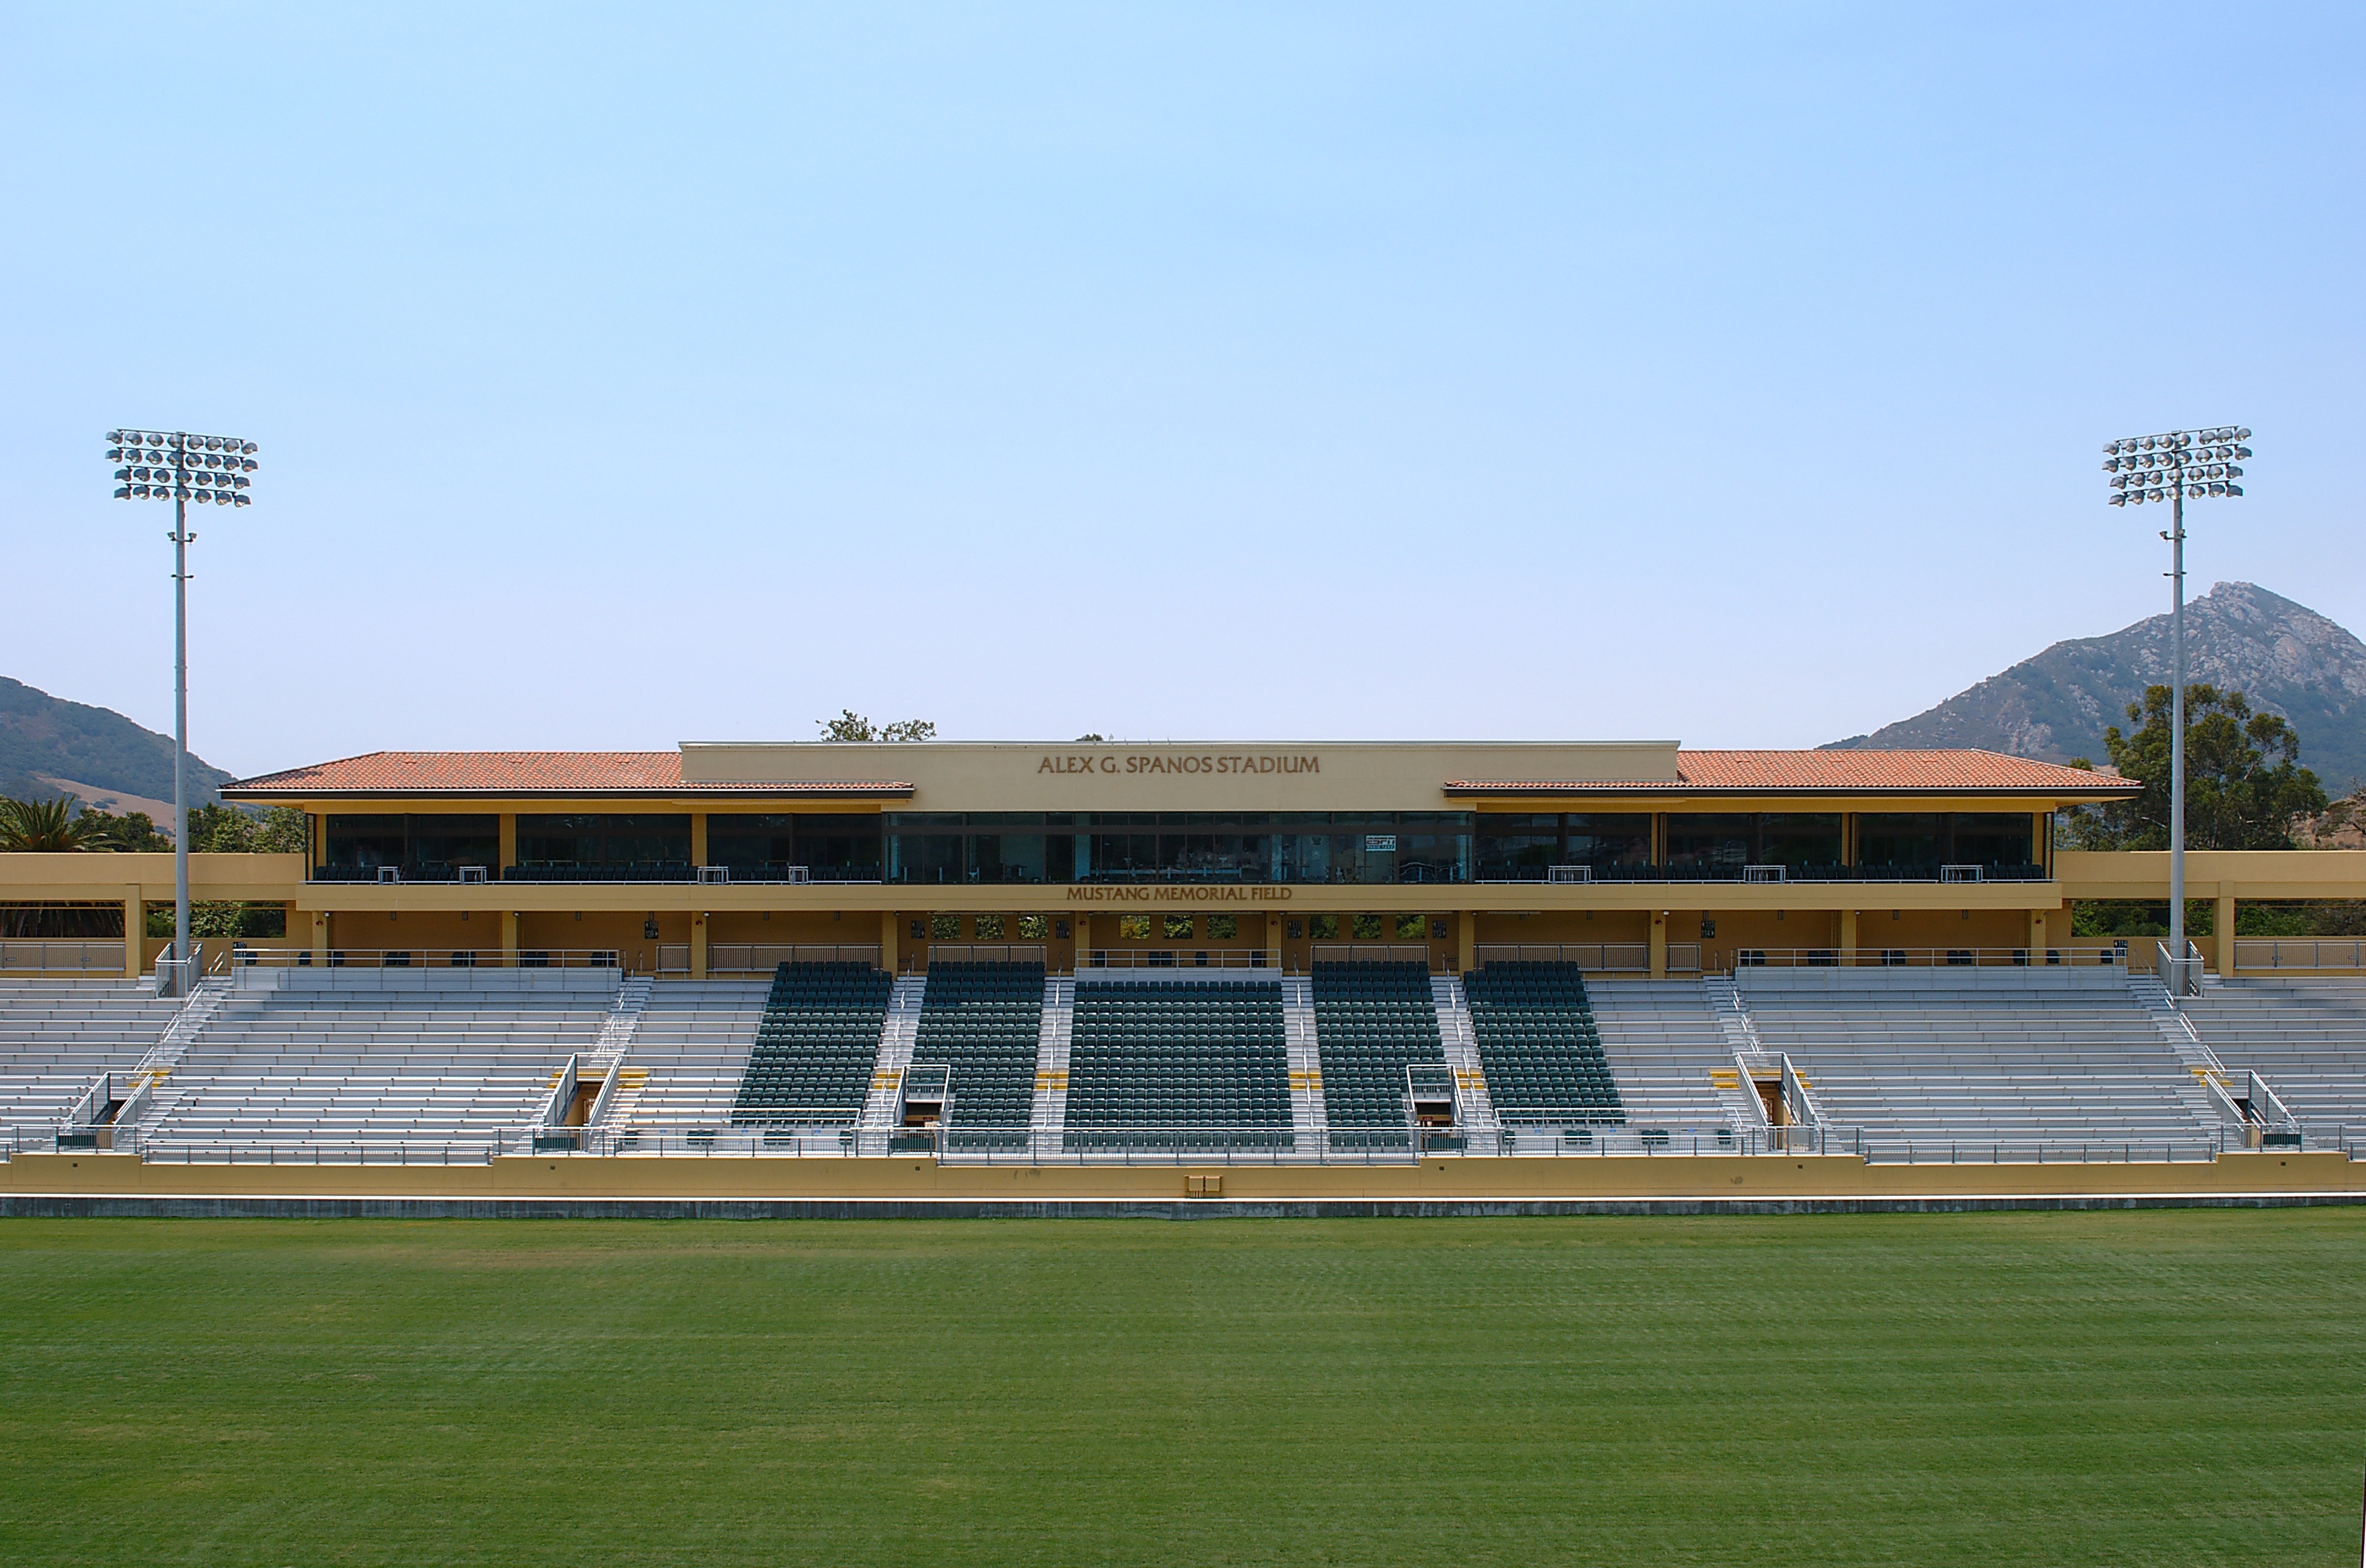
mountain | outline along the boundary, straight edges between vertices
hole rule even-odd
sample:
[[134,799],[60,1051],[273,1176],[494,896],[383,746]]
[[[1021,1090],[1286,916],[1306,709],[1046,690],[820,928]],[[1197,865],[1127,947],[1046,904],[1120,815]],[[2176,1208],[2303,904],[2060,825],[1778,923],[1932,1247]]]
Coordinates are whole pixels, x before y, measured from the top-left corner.
[[[2186,607],[2189,681],[2244,691],[2254,708],[2284,716],[2301,736],[2303,764],[2314,769],[2330,794],[2340,795],[2366,778],[2366,644],[2338,623],[2252,583],[2220,583]],[[2047,760],[2104,759],[2103,729],[2112,723],[2126,728],[2125,709],[2148,686],[2171,681],[2170,617],[2163,613],[2102,637],[2063,641],[1920,714],[1872,733],[1832,744],[1831,748],[1977,747]]]
[[[12,679],[0,677],[0,795],[21,799],[73,794],[89,803],[124,811],[152,810],[151,802],[169,802],[173,793],[173,742],[111,711],[62,700]],[[234,775],[204,764],[193,755],[190,759],[191,808],[218,800],[220,788]]]

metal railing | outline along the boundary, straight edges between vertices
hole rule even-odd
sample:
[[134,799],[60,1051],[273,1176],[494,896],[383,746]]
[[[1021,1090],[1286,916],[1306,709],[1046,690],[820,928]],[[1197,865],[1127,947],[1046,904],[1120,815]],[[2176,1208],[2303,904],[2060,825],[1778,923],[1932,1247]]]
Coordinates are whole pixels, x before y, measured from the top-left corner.
[[2188,940],[2183,954],[2173,954],[2166,942],[2156,943],[2158,974],[2171,999],[2196,997],[2200,995],[2203,961],[2196,946]]
[[[148,1163],[254,1165],[343,1165],[415,1166],[489,1165],[501,1146],[497,1139],[436,1142],[327,1140],[294,1142],[261,1142],[245,1140],[157,1139],[143,1137],[137,1140],[137,1153]],[[116,1148],[120,1151],[132,1142],[129,1128],[119,1130]]]
[[2238,936],[2233,941],[2235,971],[2281,969],[2366,971],[2366,939],[2306,937],[2246,938]]
[[1433,949],[1425,943],[1352,942],[1316,942],[1310,946],[1311,963],[1345,962],[1410,962],[1429,965]]
[[225,962],[216,964],[216,971],[261,969],[625,969],[625,953],[618,949],[454,949],[437,946],[400,949],[332,948],[322,953],[301,947],[243,948],[220,956]]
[[0,939],[0,971],[28,971],[49,973],[123,975],[127,959],[127,944],[122,940]]
[[1573,962],[1583,971],[1628,974],[1648,974],[1650,950],[1648,943],[1605,943],[1586,944],[1477,944],[1474,948],[1475,962],[1482,966],[1493,962]]
[[[881,944],[710,943],[706,973],[711,977],[740,975],[770,976],[780,963],[856,963],[878,967],[882,951]],[[663,974],[687,974],[690,952],[687,945],[660,945],[659,973]],[[679,968],[672,967],[671,957],[679,954]]]
[[1998,968],[2103,967],[2125,964],[2128,956],[2124,946],[2091,945],[2037,947],[1953,947],[1893,948],[1862,946],[1853,950],[1835,948],[1735,948],[1731,958],[1732,969],[1919,968]]
[[938,962],[1047,964],[1048,946],[1039,942],[982,943],[930,943],[926,962],[932,966]]
[[1255,969],[1280,971],[1282,950],[1274,948],[1177,948],[1152,949],[1080,949],[1076,958],[1077,973],[1111,969]]

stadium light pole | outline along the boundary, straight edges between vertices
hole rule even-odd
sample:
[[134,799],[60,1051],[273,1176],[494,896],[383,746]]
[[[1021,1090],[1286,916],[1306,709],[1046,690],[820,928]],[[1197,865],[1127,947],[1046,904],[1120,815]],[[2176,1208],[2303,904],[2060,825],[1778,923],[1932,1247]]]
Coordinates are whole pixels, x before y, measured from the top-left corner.
[[[237,438],[128,429],[108,431],[107,458],[117,465],[115,499],[173,501],[175,646],[175,897],[173,994],[185,994],[188,987],[189,923],[187,773],[186,548],[195,537],[186,525],[188,502],[242,507],[251,504],[252,476],[258,467],[255,443]],[[126,931],[127,945],[142,940],[143,933]]]
[[2106,443],[2104,471],[2111,476],[2109,505],[2119,506],[2170,501],[2173,525],[2160,536],[2171,544],[2173,664],[2170,808],[2170,952],[2181,966],[2187,953],[2185,931],[2185,723],[2186,654],[2183,622],[2184,544],[2183,509],[2187,499],[2243,496],[2241,461],[2251,458],[2249,428],[2225,425],[2113,441]]

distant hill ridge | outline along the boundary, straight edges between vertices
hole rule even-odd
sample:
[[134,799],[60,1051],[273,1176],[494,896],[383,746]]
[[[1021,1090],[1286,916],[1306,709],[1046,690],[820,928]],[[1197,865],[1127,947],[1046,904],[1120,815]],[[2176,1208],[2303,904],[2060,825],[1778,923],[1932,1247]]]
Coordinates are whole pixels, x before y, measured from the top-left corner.
[[[119,800],[127,810],[148,809],[147,802],[169,801],[173,794],[173,741],[108,710],[60,699],[11,678],[0,678],[0,794],[23,800],[73,794],[94,805]],[[190,762],[191,807],[218,801],[220,787],[234,777],[191,756]]]
[[[2189,680],[2244,691],[2254,708],[2287,718],[2302,737],[2303,761],[2337,797],[2366,778],[2366,644],[2337,622],[2249,582],[2218,583],[2186,607]],[[1831,745],[1840,748],[1979,747],[2046,760],[2104,759],[2103,730],[2124,721],[2126,704],[2140,700],[2144,687],[2171,680],[2170,617],[2164,612],[2105,636],[2063,641],[1915,716]]]

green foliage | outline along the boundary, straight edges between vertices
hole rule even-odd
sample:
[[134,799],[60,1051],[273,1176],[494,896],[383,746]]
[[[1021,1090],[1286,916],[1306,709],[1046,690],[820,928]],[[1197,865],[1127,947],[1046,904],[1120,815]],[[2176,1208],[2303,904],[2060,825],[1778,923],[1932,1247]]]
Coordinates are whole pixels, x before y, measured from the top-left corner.
[[2357,1552],[2360,1415],[2366,1398],[2366,1231],[2354,1210],[1664,1218],[750,1223],[11,1220],[0,1234],[0,1358],[19,1394],[0,1428],[11,1562],[739,1563],[1454,1564],[2038,1565],[2333,1563]]
[[309,848],[309,826],[305,813],[289,807],[268,807],[259,812],[214,803],[191,813],[191,847],[193,852],[227,853],[301,853]]
[[[2243,693],[2194,683],[2186,692],[2186,845],[2194,849],[2290,849],[2293,819],[2325,811],[2327,800],[2314,773],[2298,766],[2300,737],[2282,718],[2252,711]],[[2145,785],[2138,798],[2067,813],[2064,840],[2071,848],[2158,850],[2169,847],[2172,695],[2169,686],[2154,686],[2126,710],[2128,721],[2141,725],[2132,735],[2112,725],[2104,735],[2110,759],[2123,776]]]
[[[276,938],[286,935],[286,906],[270,902],[244,903],[234,902],[192,901],[190,913],[192,939]],[[143,929],[149,937],[168,940],[174,936],[174,906],[161,902],[146,906]]]
[[[2071,909],[2071,932],[2074,938],[2165,938],[2169,934],[2169,902],[2163,901],[2078,901]],[[2186,934],[2191,937],[2204,937],[2214,934],[2215,907],[2212,900],[2187,900]]]
[[131,812],[118,815],[101,810],[84,808],[78,819],[95,823],[107,839],[107,847],[126,852],[169,852],[173,846],[171,836],[157,830],[147,812]]
[[118,847],[112,835],[111,820],[101,821],[88,813],[74,814],[71,801],[63,798],[24,800],[0,798],[0,852],[60,853],[109,850]]
[[855,713],[850,709],[842,711],[839,718],[828,721],[816,721],[825,742],[883,742],[896,743],[927,741],[936,737],[936,726],[931,721],[909,720],[875,726],[868,718]]

